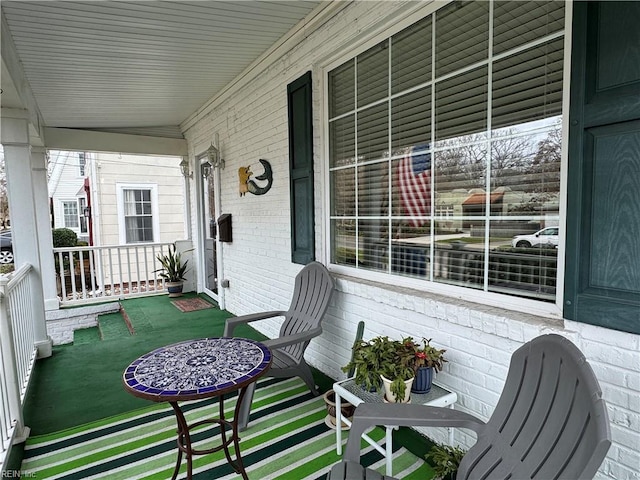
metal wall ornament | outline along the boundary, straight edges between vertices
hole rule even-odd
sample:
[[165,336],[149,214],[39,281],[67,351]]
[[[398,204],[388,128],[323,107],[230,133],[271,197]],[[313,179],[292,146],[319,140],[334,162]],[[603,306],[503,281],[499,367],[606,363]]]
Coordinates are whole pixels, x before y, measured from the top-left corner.
[[266,185],[262,186],[258,185],[251,177],[254,173],[251,169],[250,165],[246,167],[240,167],[238,171],[239,179],[239,190],[240,196],[244,196],[247,192],[256,195],[264,195],[271,189],[273,182],[273,174],[271,165],[266,159],[259,159],[259,161],[262,165],[264,172],[254,178],[256,180],[261,182],[266,181]]

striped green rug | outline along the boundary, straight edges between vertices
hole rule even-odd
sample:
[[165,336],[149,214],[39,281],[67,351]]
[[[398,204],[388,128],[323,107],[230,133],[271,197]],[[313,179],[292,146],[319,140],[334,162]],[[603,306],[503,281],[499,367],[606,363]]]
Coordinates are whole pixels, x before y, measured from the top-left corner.
[[[60,432],[31,438],[26,442],[22,470],[39,479],[94,479],[125,480],[140,479],[151,480],[170,479],[177,454],[175,435],[176,427],[173,412],[167,404],[150,404],[149,407]],[[287,480],[322,479],[333,464],[340,460],[335,451],[335,432],[325,424],[326,411],[322,397],[313,397],[299,379],[280,381],[268,379],[259,383],[254,399],[250,427],[241,434],[241,450],[248,475],[251,480]],[[240,479],[227,464],[222,452],[194,458],[194,479]],[[394,457],[394,475],[409,480],[423,480],[431,478],[431,470],[427,464],[404,449],[398,448]],[[215,415],[218,406],[208,401],[183,404],[189,423]],[[363,442],[362,463],[383,471],[384,463],[379,453]],[[215,446],[218,435],[212,437],[211,428],[196,432],[197,445],[201,448]],[[225,402],[225,416],[231,416],[236,402],[233,398]],[[384,431],[378,428],[371,435],[378,441],[383,441]],[[183,460],[182,475],[178,478],[183,478],[187,463]]]

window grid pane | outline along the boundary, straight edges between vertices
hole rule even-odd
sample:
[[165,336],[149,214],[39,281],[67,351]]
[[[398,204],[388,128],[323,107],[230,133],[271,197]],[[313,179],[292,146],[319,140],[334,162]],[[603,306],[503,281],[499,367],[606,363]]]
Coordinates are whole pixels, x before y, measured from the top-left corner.
[[391,44],[392,52],[392,73],[391,90],[393,94],[421,85],[431,80],[432,63],[431,59],[432,51],[432,42],[431,17],[429,16],[393,36]]
[[153,233],[152,208],[151,201],[151,190],[147,189],[123,189],[123,198],[125,217],[125,238],[127,243],[150,242],[154,242]]
[[[329,153],[331,201],[331,259],[336,264],[509,295],[555,302],[559,211],[564,7],[561,2],[494,2],[454,2],[329,72]],[[357,80],[357,101],[352,114],[353,83]],[[431,56],[433,31],[435,35],[435,58]],[[493,11],[493,31],[489,27],[489,13]],[[540,234],[551,227],[557,235]],[[495,52],[488,51],[491,35]]]
[[77,201],[69,201],[67,202],[63,202],[63,211],[64,223],[65,227],[73,229],[78,228],[79,224],[78,213],[78,208]]
[[489,30],[488,20],[489,16],[489,2],[482,1],[476,2],[460,2],[456,1],[436,12],[435,76],[439,77],[456,71],[488,58]]
[[388,41],[384,41],[372,48],[357,57],[357,106],[362,107],[382,99],[388,96],[389,81],[388,77],[389,73],[389,56]]

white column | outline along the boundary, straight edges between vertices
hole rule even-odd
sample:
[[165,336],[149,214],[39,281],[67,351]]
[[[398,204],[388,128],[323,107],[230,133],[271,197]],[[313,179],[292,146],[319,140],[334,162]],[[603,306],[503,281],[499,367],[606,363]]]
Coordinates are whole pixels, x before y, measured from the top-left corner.
[[[184,177],[185,197],[184,209],[186,237],[187,239],[192,240],[192,226],[191,191],[190,184],[192,178],[197,175],[199,169],[195,169],[195,173],[191,172],[188,176],[184,176],[184,172],[182,172]],[[182,162],[187,162],[187,168],[190,169],[189,160],[187,156],[183,156],[181,164],[182,166]]]
[[32,182],[34,189],[34,197],[39,247],[45,310],[59,310],[59,300],[57,294],[55,265],[52,250],[53,243],[47,179],[47,162],[46,149],[42,147],[31,147],[31,160]]
[[[27,263],[32,265],[32,297],[34,329],[39,358],[51,356],[52,342],[46,331],[43,286],[35,197],[35,186],[32,180],[28,117],[27,110],[3,109],[1,115],[1,139],[4,149],[8,199],[11,216],[12,238],[15,266]],[[48,202],[39,206],[48,212]]]

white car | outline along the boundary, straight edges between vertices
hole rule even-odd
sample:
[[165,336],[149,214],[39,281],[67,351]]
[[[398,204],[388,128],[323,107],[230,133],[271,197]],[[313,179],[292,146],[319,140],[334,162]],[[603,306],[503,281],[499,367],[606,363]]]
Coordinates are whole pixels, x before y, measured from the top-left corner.
[[511,243],[513,247],[517,247],[526,248],[541,245],[558,246],[558,239],[559,227],[547,227],[533,234],[525,235],[518,235],[514,236]]

